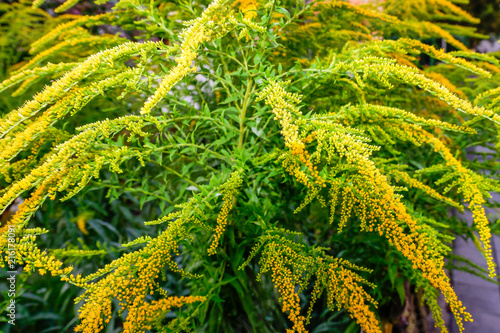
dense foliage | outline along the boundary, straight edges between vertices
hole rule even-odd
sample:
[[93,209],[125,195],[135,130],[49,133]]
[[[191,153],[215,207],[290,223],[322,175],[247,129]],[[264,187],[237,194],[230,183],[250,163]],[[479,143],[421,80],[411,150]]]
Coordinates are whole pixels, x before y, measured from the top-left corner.
[[[499,56],[474,53],[465,46],[463,37],[484,38],[469,26],[479,22],[451,0],[391,0],[359,6],[344,1],[235,0],[193,1],[131,0],[84,2],[34,0],[0,4],[0,75],[4,78],[0,86],[0,193],[2,266],[8,271],[14,255],[17,270],[17,323],[5,326],[5,332],[97,331],[301,332],[379,332],[399,319],[393,312],[413,294],[431,311],[437,327],[446,332],[438,297],[443,294],[459,326],[472,319],[455,294],[444,268],[459,268],[491,280],[497,276],[490,245],[491,234],[500,228],[486,217],[485,208],[494,206],[489,193],[499,191],[497,134],[500,121]],[[472,238],[484,254],[487,270],[453,255],[449,245],[457,237]],[[471,227],[451,212],[471,210],[475,222]],[[476,145],[488,148],[481,158],[466,159]],[[8,233],[15,231],[15,251],[10,251]],[[433,45],[446,40],[450,53]],[[2,306],[5,311],[10,301],[5,291]]]

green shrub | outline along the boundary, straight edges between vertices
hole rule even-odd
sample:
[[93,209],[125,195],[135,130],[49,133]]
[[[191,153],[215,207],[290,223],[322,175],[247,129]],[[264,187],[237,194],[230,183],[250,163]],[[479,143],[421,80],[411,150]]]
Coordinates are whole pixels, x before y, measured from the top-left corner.
[[[5,330],[140,332],[144,331],[255,332],[355,332],[382,332],[382,324],[396,321],[386,309],[403,302],[412,291],[430,308],[437,326],[446,331],[437,299],[442,293],[460,328],[472,319],[453,291],[445,271],[446,258],[456,259],[449,246],[456,237],[472,238],[484,254],[488,271],[471,263],[461,268],[490,280],[496,276],[490,245],[491,232],[499,227],[488,220],[484,208],[496,206],[487,199],[499,188],[496,137],[500,118],[499,59],[467,50],[462,37],[483,37],[469,27],[448,22],[478,23],[475,19],[449,1],[387,0],[377,5],[356,6],[346,2],[216,0],[212,2],[123,0],[115,2],[112,10],[94,6],[97,16],[75,15],[89,8],[70,0],[54,10],[59,14],[76,5],[72,13],[51,18],[39,6],[50,12],[57,3],[41,1],[30,7],[23,3],[2,4],[2,67],[0,139],[0,210],[4,213],[1,231],[2,265],[8,270],[23,268],[16,281],[17,323]],[[449,212],[453,209],[472,211],[475,220],[472,228]],[[491,147],[482,160],[466,158],[467,147]],[[455,50],[447,53],[430,45],[443,39]],[[4,312],[10,300],[5,291]]]

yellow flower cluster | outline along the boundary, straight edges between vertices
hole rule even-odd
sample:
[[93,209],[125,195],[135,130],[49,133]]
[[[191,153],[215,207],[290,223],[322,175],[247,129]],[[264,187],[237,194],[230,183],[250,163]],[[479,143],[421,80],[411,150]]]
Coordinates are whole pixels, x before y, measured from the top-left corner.
[[20,123],[33,116],[45,107],[61,97],[70,89],[76,85],[84,78],[105,67],[112,67],[114,60],[138,54],[142,51],[150,52],[154,50],[166,48],[163,43],[155,42],[135,43],[129,42],[95,54],[91,56],[70,71],[65,74],[59,79],[55,81],[32,99],[16,110],[14,110],[4,116],[0,125],[0,138],[2,138]]
[[54,11],[57,13],[62,13],[77,4],[80,0],[66,0],[65,2],[57,7],[56,7]]
[[[358,194],[365,203],[372,217],[376,218],[368,223],[368,227],[370,231],[374,228],[381,235],[385,235],[391,244],[407,258],[412,262],[414,269],[420,270],[423,277],[435,288],[443,293],[456,319],[461,332],[464,330],[462,320],[471,321],[471,316],[465,310],[451,286],[448,278],[443,270],[443,259],[439,252],[431,246],[432,242],[425,233],[419,231],[419,227],[406,210],[404,205],[396,197],[392,188],[385,177],[376,169],[374,165],[365,161],[360,167],[360,173],[371,186],[369,190],[358,189]],[[400,226],[400,221],[410,228],[409,234]]]
[[[73,188],[66,197],[73,195],[83,188],[99,171],[105,164],[109,164],[112,170],[119,171],[118,165],[124,156],[136,156],[136,152],[130,151],[126,146],[120,147],[111,147],[106,150],[88,151],[98,140],[109,137],[122,129],[127,128],[136,135],[144,136],[148,134],[140,131],[148,122],[149,117],[127,116],[124,117],[92,124],[86,127],[83,132],[60,145],[40,165],[35,168],[26,176],[11,184],[1,193],[0,202],[0,212],[4,211],[12,201],[26,191],[35,188],[30,197],[21,204],[14,216],[10,219],[9,224],[15,226],[17,232],[21,232],[29,218],[48,197],[54,199],[57,192],[66,191],[71,185]],[[7,224],[0,227],[0,235],[6,234]],[[7,239],[0,236],[0,249],[4,246]]]
[[192,67],[192,63],[198,55],[197,51],[203,43],[219,38],[225,34],[233,27],[229,22],[229,13],[226,7],[228,0],[214,0],[202,14],[199,18],[185,23],[190,26],[182,32],[183,41],[180,47],[181,51],[180,55],[175,58],[177,65],[171,69],[168,75],[164,77],[153,95],[149,97],[140,111],[141,114],[149,114],[151,110],[171,89],[171,88],[189,73],[196,70],[196,66]]
[[327,299],[328,305],[332,310],[336,305],[338,310],[343,309],[347,311],[355,318],[357,323],[362,327],[364,332],[371,333],[375,333],[382,332],[379,322],[375,315],[371,310],[369,304],[377,305],[377,303],[364,289],[360,287],[360,284],[366,284],[368,282],[350,270],[340,265],[338,261],[334,261],[328,265],[324,273],[327,280]]
[[[341,217],[339,229],[343,228],[352,210],[360,218],[362,228],[370,232],[377,231],[381,236],[385,236],[394,247],[403,254],[432,286],[442,292],[457,320],[459,327],[463,329],[462,319],[471,320],[470,314],[466,312],[450,285],[449,280],[443,270],[443,258],[439,249],[434,248],[432,239],[419,227],[397,195],[387,179],[369,158],[372,151],[377,148],[364,143],[362,138],[350,134],[348,129],[328,121],[328,117],[314,122],[303,119],[299,113],[292,114],[294,106],[286,102],[283,96],[295,103],[299,102],[298,96],[282,93],[283,88],[277,84],[270,84],[261,96],[267,97],[266,103],[273,107],[273,112],[283,128],[282,134],[285,138],[285,145],[292,150],[291,154],[285,155],[283,161],[285,169],[296,177],[299,182],[303,183],[307,181],[297,162],[291,158],[296,154],[302,154],[305,144],[298,138],[307,136],[301,130],[301,125],[311,132],[311,124],[315,125],[314,136],[308,138],[316,141],[317,152],[313,153],[316,160],[319,160],[319,152],[326,152],[325,161],[344,159],[346,164],[355,168],[358,173],[348,178],[351,186],[343,185]],[[395,110],[384,110],[395,115],[404,116],[410,120],[425,121],[414,116]],[[401,129],[414,136],[408,128],[420,129],[420,126],[401,123]],[[337,196],[340,190],[337,181],[332,181],[333,189]],[[369,65],[381,70],[384,66],[373,63]],[[438,124],[442,126],[459,129],[453,125]],[[411,76],[415,75],[415,71],[408,71]],[[435,125],[432,121],[424,120]],[[437,193],[432,194],[439,197]]]
[[[244,267],[262,249],[258,279],[264,274],[270,272],[272,280],[278,290],[282,304],[282,312],[288,313],[288,317],[294,326],[286,332],[307,332],[305,325],[309,323],[312,308],[321,295],[323,291],[327,292],[328,305],[332,310],[336,307],[346,309],[356,320],[366,332],[375,333],[381,332],[380,325],[374,313],[370,308],[370,304],[376,307],[378,303],[360,286],[363,284],[373,286],[351,270],[364,270],[344,260],[327,256],[321,249],[317,248],[306,250],[303,244],[296,243],[287,238],[284,234],[295,234],[282,229],[273,229],[268,231],[266,235],[262,236],[252,250],[250,256],[240,269]],[[307,288],[313,276],[316,277],[307,316],[302,315],[299,294]]]
[[22,95],[34,84],[41,79],[37,76],[33,76],[24,80],[22,84],[10,95],[13,97],[17,97]]
[[461,207],[461,204],[449,198],[442,195],[433,189],[419,181],[413,178],[407,173],[400,170],[390,170],[390,174],[394,176],[396,181],[401,181],[414,188],[416,188],[424,191],[425,193],[434,198],[442,201],[452,206],[457,208]]
[[[54,192],[54,188],[51,187],[56,178],[54,176],[50,176],[44,181],[37,181],[42,183],[31,195],[28,199],[24,201],[19,205],[18,209],[11,219],[10,219],[8,224],[5,224],[0,227],[0,236],[6,235],[9,225],[15,227],[16,233],[20,233],[24,227],[28,218],[38,209],[45,199],[48,194]],[[0,237],[0,249],[5,249],[2,251],[6,251],[7,237]],[[24,179],[17,183],[20,187],[23,186],[29,187],[30,183],[24,183]],[[6,205],[2,206],[0,205],[2,211],[8,206]],[[4,197],[10,193],[8,191],[4,196]],[[9,203],[14,200],[12,198]]]
[[[162,320],[171,307],[177,307],[195,302],[205,301],[205,297],[199,296],[175,297],[167,297],[166,293],[159,281],[162,276],[165,280],[165,269],[167,268],[184,276],[194,278],[200,277],[182,270],[171,257],[172,253],[177,254],[180,241],[189,237],[185,225],[190,225],[196,218],[193,213],[197,211],[197,207],[202,201],[193,198],[182,206],[182,210],[168,215],[159,220],[163,221],[175,219],[157,238],[141,238],[126,245],[147,243],[143,249],[124,255],[98,271],[85,277],[71,275],[65,279],[88,290],[76,301],[81,300],[85,301],[79,312],[80,323],[74,331],[92,333],[103,329],[104,325],[111,319],[112,311],[111,306],[114,299],[118,299],[121,313],[128,309],[128,313],[124,326],[124,332],[136,332],[141,330],[160,329]],[[147,301],[146,297],[148,294],[161,296],[160,300]],[[96,282],[91,282],[99,277],[103,277]],[[152,225],[160,222],[153,221]]]
[[490,276],[492,277],[496,276],[495,264],[493,260],[490,240],[491,236],[491,232],[489,226],[489,222],[486,216],[484,208],[485,200],[477,183],[470,170],[466,169],[455,157],[444,143],[429,133],[422,129],[415,133],[420,140],[433,146],[435,151],[440,153],[446,162],[446,166],[452,167],[455,172],[459,175],[459,190],[464,196],[464,201],[469,203],[469,208],[473,214],[474,223],[476,226],[483,246],[484,254],[487,263]]
[[446,62],[465,69],[474,73],[480,75],[487,77],[491,77],[491,74],[487,71],[462,58],[457,57],[449,53],[447,53],[442,49],[437,50],[432,46],[424,44],[417,40],[406,38],[401,38],[396,41],[384,41],[380,43],[384,43],[393,44],[394,50],[402,54],[413,53],[425,53],[431,56],[436,59]]
[[342,232],[343,229],[351,216],[352,211],[354,204],[354,195],[353,195],[351,187],[347,186],[344,186],[342,193],[342,201],[341,210],[340,215],[341,213],[341,218],[338,227],[337,232]]
[[467,97],[466,96],[465,93],[454,85],[443,75],[439,73],[433,72],[427,72],[426,71],[425,76],[435,81],[440,83],[449,90],[453,93],[457,95],[459,97],[463,99]]
[[[294,332],[301,333],[306,332],[304,324],[305,320],[304,316],[300,315],[301,308],[299,295],[295,291],[295,286],[292,282],[294,281],[291,276],[292,272],[287,268],[285,266],[281,257],[275,257],[271,264],[272,274],[272,279],[278,290],[281,296],[280,299],[282,303],[282,312],[289,312],[288,318],[293,324],[292,329],[288,329],[286,333]],[[268,245],[272,248],[274,244]]]
[[36,227],[35,228],[31,228],[23,230],[23,231],[17,234],[20,236],[35,236],[43,234],[47,234],[49,231],[48,229]]
[[122,247],[129,247],[140,244],[144,244],[148,243],[153,239],[149,236],[144,236],[137,238],[130,242],[121,244]]
[[298,159],[293,154],[289,152],[284,152],[278,159],[278,161],[282,161],[282,166],[290,175],[294,176],[297,181],[307,187],[307,195],[305,199],[300,206],[296,208],[295,213],[297,213],[300,211],[316,197],[317,197],[321,187],[316,186],[312,183],[310,181],[306,173],[301,170],[301,166]]
[[98,95],[110,88],[124,85],[133,88],[134,81],[138,80],[141,70],[138,68],[123,71],[116,75],[80,88],[73,88],[61,99],[45,111],[42,115],[32,122],[22,130],[9,137],[0,140],[0,147],[2,147],[2,151],[0,151],[0,166],[5,162],[12,159],[32,142],[52,128],[51,126],[60,119],[70,113],[73,115],[80,110],[90,101]]
[[[423,19],[414,20],[410,19],[408,15],[398,15],[390,14],[386,11],[382,12],[366,7],[359,6],[343,1],[335,1],[331,2],[322,2],[315,4],[316,10],[323,11],[330,9],[337,9],[342,12],[349,11],[357,15],[371,19],[373,24],[379,23],[377,21],[385,23],[392,29],[395,27],[402,29],[413,31],[420,36],[439,37],[443,38],[451,45],[457,48],[457,49],[467,51],[467,47],[453,36],[450,32],[442,28],[438,25]],[[345,30],[346,33],[358,34],[359,36],[363,36],[365,40],[373,40],[371,34],[353,31],[354,30]],[[404,2],[395,8],[405,7],[406,2]],[[359,29],[363,31],[367,30],[365,26],[360,26]],[[422,7],[418,6],[417,8],[427,8],[427,6]],[[404,17],[406,20],[398,19]],[[471,17],[466,12],[466,13],[470,19]],[[385,2],[389,5],[389,1]],[[402,1],[400,0],[392,0],[395,1]]]
[[261,269],[259,272],[259,276],[271,270],[272,281],[273,281],[280,295],[280,300],[282,303],[282,312],[288,312],[288,318],[293,324],[292,329],[286,332],[306,332],[305,325],[306,318],[300,314],[301,310],[299,294],[295,291],[297,284],[303,288],[302,273],[306,272],[307,268],[312,269],[313,259],[299,255],[285,240],[278,237],[278,242],[271,238],[265,247],[260,261]]
[[169,297],[151,301],[151,303],[144,303],[141,305],[130,309],[128,316],[136,319],[132,320],[128,320],[124,323],[123,332],[126,333],[130,333],[147,331],[151,331],[152,328],[159,329],[163,328],[161,321],[170,310],[172,307],[180,307],[185,304],[191,304],[197,302],[202,302],[206,300],[206,298],[201,296],[184,296],[180,297],[174,296],[173,297]]
[[60,267],[64,264],[53,255],[49,254],[45,251],[43,252],[34,245],[35,236],[27,236],[22,238],[16,248],[16,255],[17,263],[21,265],[25,265],[25,270],[27,271],[38,270],[39,274],[44,275],[47,271],[53,276],[60,276],[69,274],[74,268],[70,266],[65,268]]
[[309,190],[316,191],[311,188],[315,186],[326,187],[325,181],[320,175],[316,165],[315,167],[310,154],[306,149],[306,143],[310,143],[314,138],[317,133],[312,133],[301,139],[298,126],[297,121],[294,117],[301,117],[301,112],[294,107],[293,103],[300,103],[300,96],[286,91],[283,87],[283,83],[275,81],[270,81],[268,85],[258,95],[258,100],[265,100],[266,104],[271,106],[276,121],[278,120],[282,128],[281,132],[285,141],[285,146],[289,149],[291,154],[296,157],[308,168],[311,175],[314,179],[314,185],[309,182],[305,173],[299,169],[298,164],[294,161],[292,156],[282,155],[283,166],[290,174],[295,175],[298,180],[309,188]]
[[332,224],[334,220],[336,209],[338,198],[340,191],[340,181],[336,180],[333,180],[329,182],[330,187],[329,191],[330,203],[329,201],[330,210],[329,223]]
[[[407,2],[396,4],[399,0],[392,0],[387,2],[387,9],[390,14],[400,17],[406,17],[406,21],[414,31],[419,33],[419,35],[425,34],[431,36],[439,36],[455,47],[460,50],[467,51],[467,47],[451,35],[480,36],[476,33],[474,28],[452,25],[441,23],[437,24],[430,22],[437,19],[459,21],[465,21],[477,24],[479,21],[449,1],[445,0],[425,1],[427,0],[414,0]],[[415,12],[411,10],[412,6],[417,6],[412,8],[421,8],[416,12],[421,15],[413,16]],[[405,5],[410,4],[410,6]]]
[[500,87],[496,87],[498,88],[491,89],[484,92],[480,94],[476,97],[475,102],[477,103],[480,101],[488,100],[487,104],[490,109],[495,110],[496,107],[497,111],[500,105]]
[[[446,327],[442,314],[443,310],[438,302],[439,292],[428,284],[424,284],[422,287],[423,293],[423,299],[425,299],[426,303],[431,311],[433,318],[435,322],[435,327]],[[441,330],[445,332],[447,330]]]
[[62,52],[73,49],[73,48],[86,46],[90,47],[101,46],[107,47],[122,44],[128,40],[123,38],[118,38],[117,36],[107,35],[103,35],[101,36],[92,36],[81,38],[77,38],[66,40],[58,44],[39,53],[23,66],[14,72],[12,72],[12,75],[16,75],[26,70],[32,69],[45,60],[50,57],[52,57]]
[[421,22],[421,24],[422,30],[431,35],[436,35],[442,37],[446,42],[460,50],[467,51],[468,49],[464,44],[455,38],[454,38],[452,34],[439,26],[430,22]]
[[34,0],[32,4],[32,7],[35,8],[39,7],[43,4],[45,0]]
[[[324,204],[324,200],[319,199],[321,197],[319,193],[320,193],[321,187],[313,186],[309,186],[309,183],[307,183],[308,187],[307,188],[307,192],[306,196],[303,200],[299,207],[297,207],[294,211],[294,213],[298,213],[316,198],[322,201]],[[286,162],[284,165],[286,170],[289,170],[289,173],[293,175],[298,179],[301,179],[297,177],[296,171],[297,171],[301,172],[298,166],[287,169],[288,164]]]
[[29,50],[30,54],[35,54],[46,47],[50,43],[59,38],[60,35],[73,29],[82,26],[89,26],[108,23],[112,22],[119,14],[119,12],[111,12],[92,16],[78,16],[78,18],[69,22],[59,25],[41,38],[35,41],[31,46]]
[[[345,115],[337,115],[337,121],[344,121],[344,124],[360,126],[361,117],[368,126],[376,126],[377,123],[385,123],[384,129],[380,128],[380,131],[387,132],[391,132],[391,128],[397,123],[402,123],[404,122],[440,128],[446,130],[471,134],[477,134],[476,130],[470,127],[457,125],[442,121],[438,119],[431,119],[420,117],[411,112],[396,108],[370,104],[360,104],[362,105],[343,107],[342,110]],[[353,122],[354,118],[359,122]]]
[[78,63],[60,63],[56,64],[48,63],[46,66],[40,67],[23,71],[17,74],[12,76],[1,83],[0,84],[0,92],[1,92],[17,84],[29,79],[52,74],[56,74],[61,72],[65,72],[74,68]]
[[258,1],[254,0],[239,0],[234,3],[233,2],[233,6],[238,7],[241,12],[243,13],[245,18],[251,19],[255,18],[257,15],[256,9],[257,10],[259,5]]
[[[458,97],[440,83],[430,79],[419,73],[417,69],[392,63],[387,62],[387,59],[371,57],[367,57],[361,60],[357,59],[347,62],[339,62],[332,71],[351,72],[364,73],[363,79],[369,77],[390,88],[392,87],[391,81],[395,80],[404,83],[419,87],[429,92],[445,102],[457,110],[471,115],[484,117],[500,124],[500,116],[492,111],[480,106],[476,106],[465,100]],[[358,84],[362,87],[364,85],[361,78],[358,74],[354,74]]]
[[221,210],[217,218],[217,223],[214,234],[214,237],[210,246],[208,250],[208,254],[212,255],[216,253],[216,249],[223,234],[225,230],[227,223],[227,217],[236,202],[235,197],[242,182],[241,172],[233,172],[228,180],[221,188],[221,192],[223,203]]
[[[433,17],[441,20],[446,19],[456,21],[463,21],[475,24],[479,24],[479,20],[475,18],[458,6],[454,4],[457,1],[441,0],[410,0],[406,1],[396,0],[386,0],[384,4],[385,10],[391,13],[397,13],[409,17],[415,17],[416,20],[421,19],[425,16]],[[420,10],[415,11],[416,7]]]
[[[44,146],[54,147],[68,139],[69,135],[65,131],[55,128],[50,128],[33,139],[30,146],[30,155],[23,159],[19,159],[16,161],[7,163],[7,161],[0,157],[0,172],[4,177],[5,181],[9,184],[25,177],[37,164],[37,156],[42,155],[41,153]],[[8,137],[0,140],[0,147],[6,147],[1,151],[9,151],[11,147],[11,141],[13,145],[16,139],[12,137]],[[4,191],[0,191],[0,195],[2,195]],[[47,156],[46,154],[42,156]],[[6,190],[7,188],[2,189]]]
[[[87,291],[80,297],[86,301],[79,311],[80,324],[76,327],[74,331],[85,332],[95,332],[101,330],[110,319],[112,314],[111,307],[113,299],[117,298],[122,312],[128,308],[128,316],[124,325],[129,328],[148,326],[154,311],[162,313],[169,302],[160,300],[153,308],[146,300],[146,295],[158,293],[164,296],[164,292],[158,280],[162,276],[166,267],[187,276],[192,276],[179,268],[171,258],[171,252],[177,253],[178,241],[187,236],[183,226],[185,220],[179,219],[171,224],[159,237],[153,239],[141,250],[124,255],[96,273],[79,280],[73,277],[68,278],[75,283],[85,284]],[[97,282],[88,283],[92,280],[106,273],[110,273]],[[197,301],[203,298],[196,298],[191,301]]]

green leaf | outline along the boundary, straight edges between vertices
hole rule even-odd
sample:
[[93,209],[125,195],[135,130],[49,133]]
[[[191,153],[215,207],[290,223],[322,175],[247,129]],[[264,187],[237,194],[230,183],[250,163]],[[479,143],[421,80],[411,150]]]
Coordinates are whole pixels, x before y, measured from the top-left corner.
[[253,61],[255,65],[257,65],[261,62],[262,58],[262,55],[258,54],[256,56],[255,54]]
[[219,104],[227,104],[240,99],[240,97],[236,95],[235,96],[231,96],[227,98],[222,102]]
[[403,305],[405,301],[405,294],[406,296],[404,281],[403,279],[399,279],[397,284],[396,285],[396,290],[398,294],[401,301],[402,306]]
[[290,18],[290,13],[285,8],[280,7],[276,8],[276,10],[278,13],[284,14],[287,18],[289,22]]

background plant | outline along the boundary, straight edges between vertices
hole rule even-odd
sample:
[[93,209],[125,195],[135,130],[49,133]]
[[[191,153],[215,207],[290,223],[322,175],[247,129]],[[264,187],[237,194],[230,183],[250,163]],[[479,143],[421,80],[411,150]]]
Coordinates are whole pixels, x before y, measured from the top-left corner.
[[[2,36],[3,71],[0,140],[2,234],[10,224],[17,226],[17,258],[23,272],[18,281],[19,327],[6,326],[6,330],[68,331],[256,331],[351,331],[382,332],[382,324],[396,321],[392,310],[408,297],[409,285],[431,310],[437,326],[446,331],[437,298],[442,292],[459,325],[471,318],[455,295],[444,270],[444,259],[452,257],[449,243],[456,237],[472,237],[485,255],[488,271],[472,264],[464,268],[489,280],[496,276],[488,238],[499,228],[485,217],[484,207],[495,207],[488,194],[499,189],[496,177],[499,62],[495,56],[470,52],[457,36],[485,37],[460,24],[479,22],[450,1],[390,1],[362,7],[343,2],[245,1],[121,1],[107,11],[104,1],[96,2],[97,16],[67,14],[53,18],[43,12],[85,11],[84,5],[70,0],[57,7],[55,2],[15,3],[1,7],[7,33]],[[472,228],[449,214],[451,208],[472,210],[476,221]],[[478,145],[492,148],[482,161],[465,159],[466,148]],[[447,53],[421,41],[444,39],[456,50]],[[424,56],[434,59],[434,66],[423,66]],[[6,236],[0,240],[6,258]],[[8,20],[9,15],[32,20]]]

